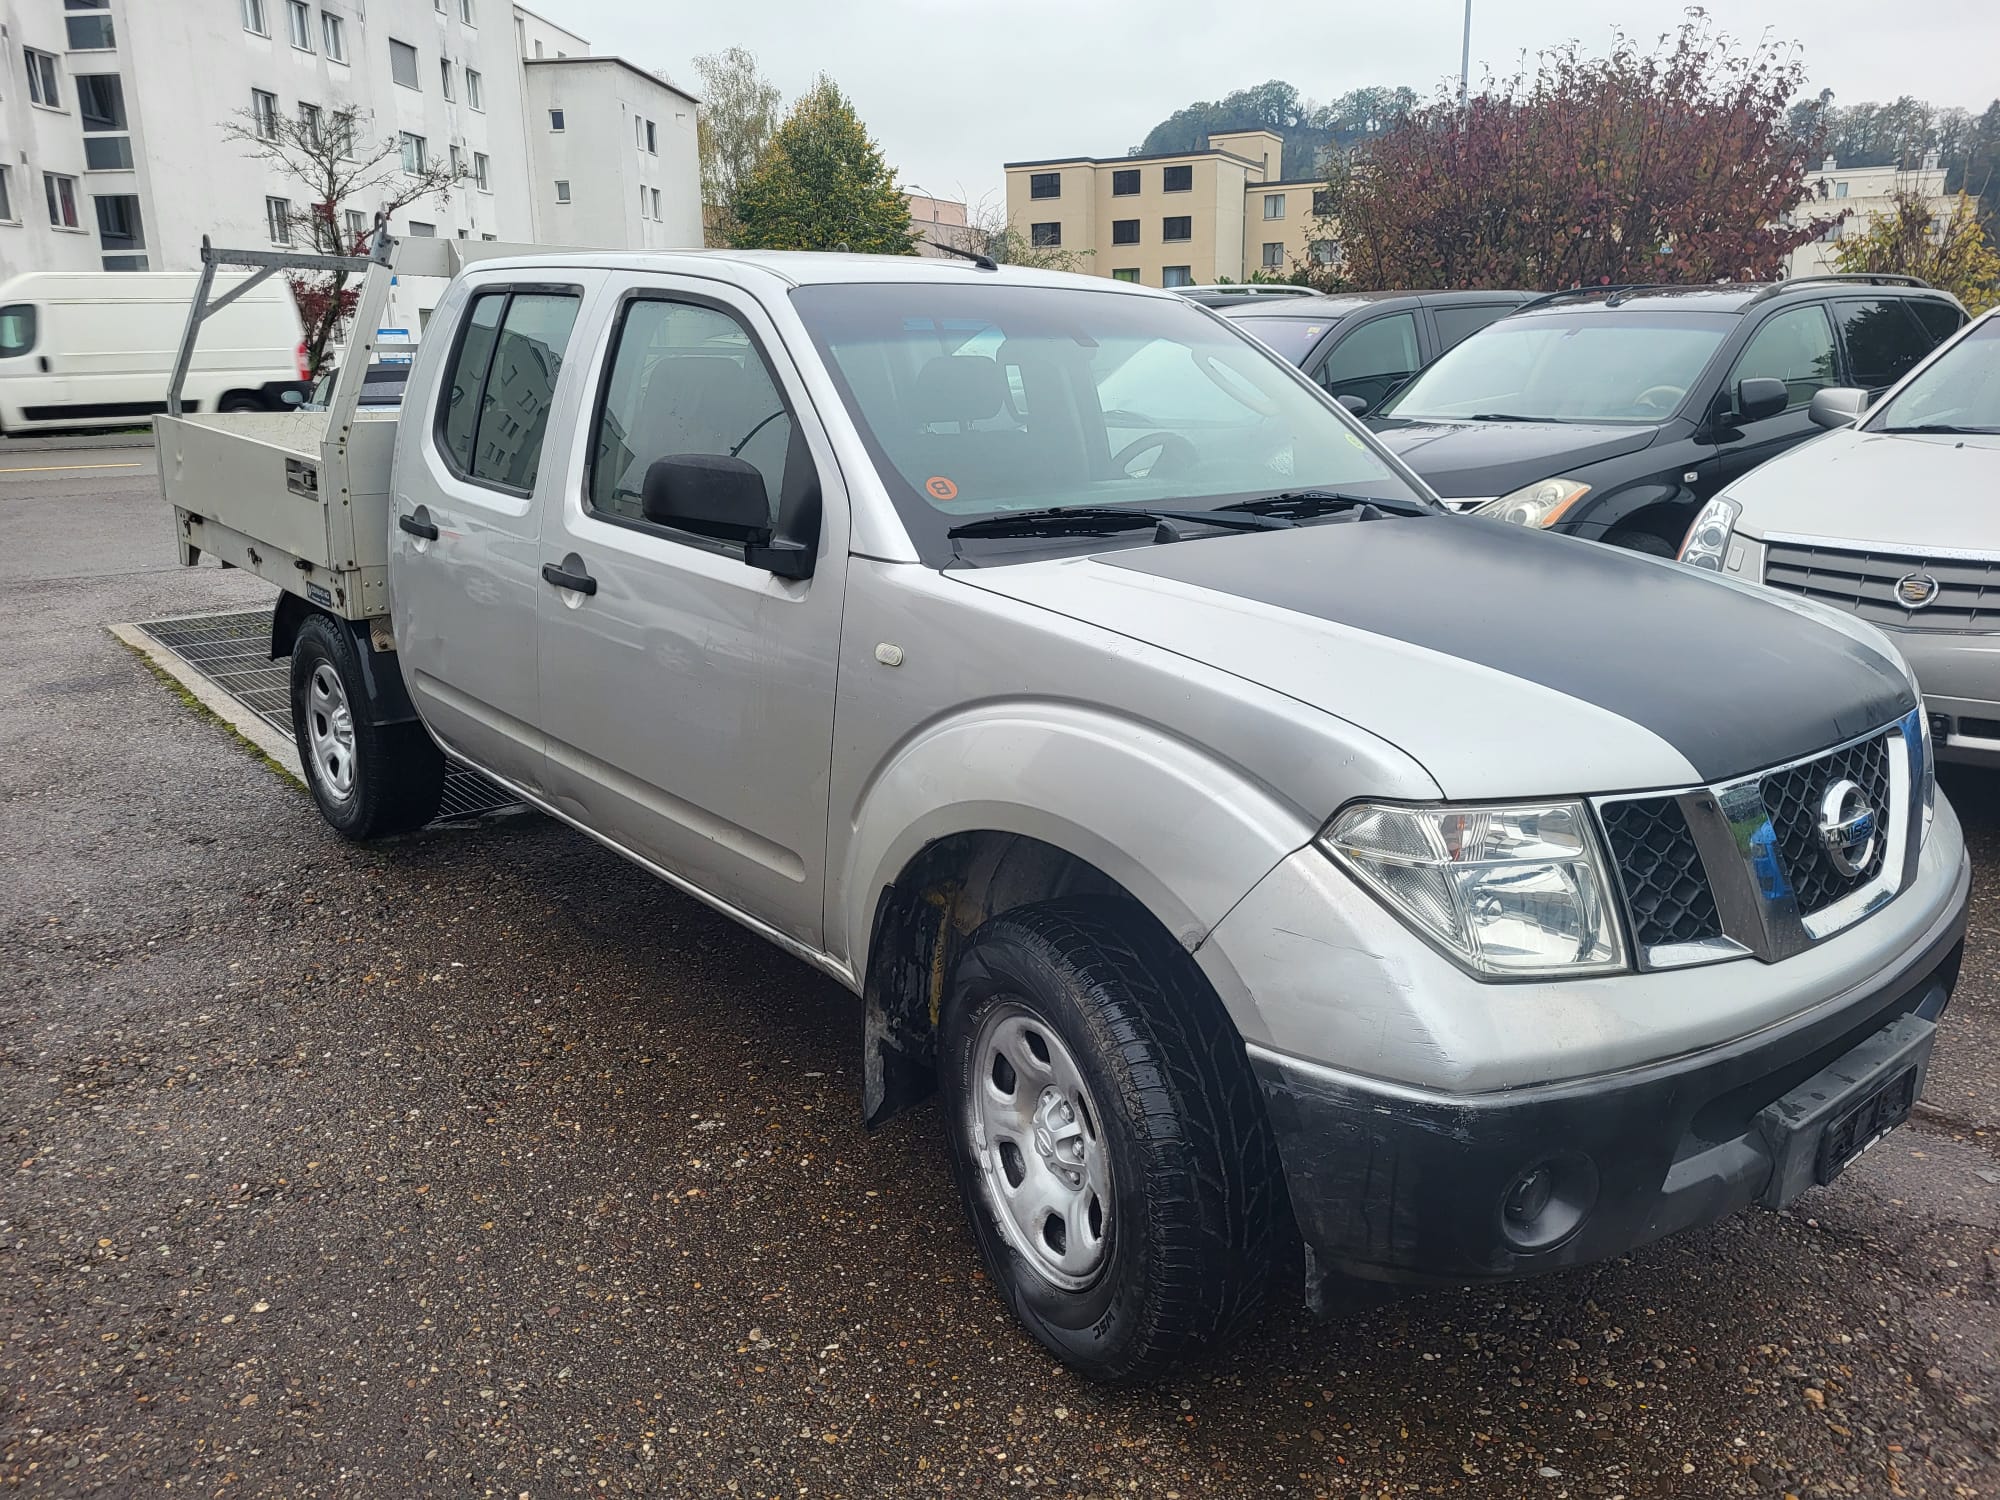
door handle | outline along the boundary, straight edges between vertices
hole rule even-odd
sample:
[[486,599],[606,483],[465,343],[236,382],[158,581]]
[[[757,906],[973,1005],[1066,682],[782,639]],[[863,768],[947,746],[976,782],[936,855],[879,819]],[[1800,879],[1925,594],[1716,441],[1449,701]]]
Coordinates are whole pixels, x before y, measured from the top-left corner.
[[541,575],[545,581],[559,588],[570,590],[583,595],[593,595],[597,592],[598,582],[587,572],[581,558],[572,552],[559,564],[546,562],[541,569]]
[[423,539],[433,541],[439,538],[439,528],[429,521],[425,512],[420,508],[416,514],[402,514],[398,516],[398,527],[404,532]]
[[51,366],[49,358],[45,355],[38,357],[38,370],[43,373],[50,373]]

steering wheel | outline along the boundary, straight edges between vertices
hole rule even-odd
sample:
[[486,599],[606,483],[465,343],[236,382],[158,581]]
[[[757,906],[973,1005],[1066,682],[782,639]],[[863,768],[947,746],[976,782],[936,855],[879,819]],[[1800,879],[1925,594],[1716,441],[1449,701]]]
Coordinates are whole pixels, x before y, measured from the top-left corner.
[[1664,384],[1658,384],[1643,391],[1634,399],[1634,406],[1669,412],[1686,396],[1685,388]]
[[1125,445],[1112,458],[1112,466],[1119,471],[1127,470],[1134,460],[1145,453],[1157,450],[1159,455],[1140,477],[1150,477],[1165,464],[1168,472],[1188,472],[1200,466],[1199,451],[1191,441],[1179,434],[1161,431],[1146,434]]

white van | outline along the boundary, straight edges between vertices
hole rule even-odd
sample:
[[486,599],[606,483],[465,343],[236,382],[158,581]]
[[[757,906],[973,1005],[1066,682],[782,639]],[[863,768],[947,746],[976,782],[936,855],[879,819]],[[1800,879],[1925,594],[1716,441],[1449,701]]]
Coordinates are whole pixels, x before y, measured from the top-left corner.
[[[29,272],[0,281],[0,432],[14,433],[51,428],[139,425],[166,408],[167,387],[199,273]],[[302,327],[289,285],[274,275],[242,296],[204,324],[184,388],[184,406],[199,411],[281,410],[290,405],[285,393],[306,391]],[[212,297],[248,280],[248,273],[218,274]]]

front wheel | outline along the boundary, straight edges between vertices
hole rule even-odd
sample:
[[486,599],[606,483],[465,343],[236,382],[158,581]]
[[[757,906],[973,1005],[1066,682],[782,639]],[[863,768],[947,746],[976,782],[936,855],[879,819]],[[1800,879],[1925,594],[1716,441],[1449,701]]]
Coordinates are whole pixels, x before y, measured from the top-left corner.
[[940,1040],[941,1083],[956,1177],[990,1275],[1023,1325],[1058,1358],[1087,1376],[1108,1380],[1148,1378],[1193,1352],[1225,1341],[1254,1319],[1283,1241],[1284,1199],[1274,1143],[1240,1039],[1190,958],[1129,901],[1051,901],[1000,915],[974,933],[957,961]]
[[419,828],[437,814],[444,773],[443,756],[420,723],[373,724],[365,710],[367,689],[353,635],[330,617],[314,614],[299,628],[291,658],[291,696],[295,742],[308,786],[325,820],[346,838],[362,841]]

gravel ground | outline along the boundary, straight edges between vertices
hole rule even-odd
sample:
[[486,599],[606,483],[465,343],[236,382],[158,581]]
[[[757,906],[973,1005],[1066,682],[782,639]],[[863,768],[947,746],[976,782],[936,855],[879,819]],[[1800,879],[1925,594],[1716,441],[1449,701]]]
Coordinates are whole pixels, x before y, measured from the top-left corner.
[[1507,1288],[1420,1294],[1311,1321],[1283,1296],[1251,1341],[1162,1388],[1105,1394],[1075,1381],[1017,1333],[978,1273],[928,1110],[868,1137],[857,1124],[858,1010],[834,985],[553,823],[516,816],[359,850],[328,833],[303,795],[157,681],[102,624],[241,603],[261,587],[235,574],[174,571],[145,452],[47,456],[139,468],[0,474],[0,946],[0,1132],[0,1486],[43,1495],[987,1495],[1010,1489],[1079,1496],[2000,1496],[2000,1036],[1993,923],[2000,826],[1985,777],[1951,779],[1981,862],[1973,942],[1921,1117],[1789,1215],[1747,1214],[1595,1268]]

